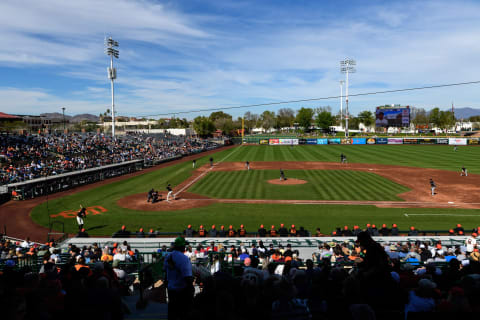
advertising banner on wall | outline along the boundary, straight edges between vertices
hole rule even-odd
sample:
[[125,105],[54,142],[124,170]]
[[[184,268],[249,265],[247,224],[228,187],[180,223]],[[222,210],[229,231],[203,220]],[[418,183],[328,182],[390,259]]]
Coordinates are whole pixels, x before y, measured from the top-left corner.
[[471,145],[478,145],[479,143],[479,139],[477,138],[469,138],[468,140],[468,144]]
[[449,138],[449,145],[467,145],[467,139],[465,138]]
[[265,139],[261,139],[260,141],[259,139],[259,144],[264,145],[268,145],[269,144],[269,140]]
[[403,139],[401,138],[388,138],[388,142],[386,143],[391,144],[403,144]]
[[317,143],[317,139],[307,139],[306,142],[306,144],[316,145]]
[[328,139],[317,139],[317,144],[320,145],[327,145],[328,143]]
[[376,138],[376,144],[386,144],[388,143],[388,139],[386,138]]
[[437,138],[437,139],[436,143],[439,144],[447,144],[449,143],[449,139],[447,138]]
[[368,138],[366,142],[367,144],[372,145],[376,143],[375,138]]
[[302,139],[298,139],[298,144],[303,145],[307,143],[307,139],[301,138]]
[[278,139],[279,141],[279,145],[298,145],[299,143],[299,139]]
[[419,144],[436,144],[436,138],[419,138],[418,141]]
[[279,139],[269,139],[269,144],[272,145],[278,145],[279,143]]
[[352,144],[355,145],[361,145],[366,144],[366,138],[352,138]]
[[335,139],[328,139],[328,144],[339,144],[341,143],[341,139],[337,138],[333,138]]
[[418,139],[416,138],[404,138],[403,141],[404,144],[418,144]]
[[342,140],[341,138],[341,144],[351,144],[351,139],[347,138],[343,138]]

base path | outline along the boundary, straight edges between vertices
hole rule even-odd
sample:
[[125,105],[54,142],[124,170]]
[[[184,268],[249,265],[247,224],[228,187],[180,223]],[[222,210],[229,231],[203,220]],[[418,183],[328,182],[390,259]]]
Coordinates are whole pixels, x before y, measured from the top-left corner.
[[[235,146],[229,146],[184,157],[180,159],[164,163],[139,171],[133,173],[78,187],[65,191],[46,196],[38,197],[33,199],[20,201],[10,201],[0,206],[0,232],[3,233],[5,228],[8,236],[24,239],[29,236],[32,241],[45,242],[47,238],[48,229],[33,222],[30,217],[31,210],[36,206],[46,201],[62,197],[82,191],[108,184],[157,170],[161,168],[201,158],[207,155],[232,148]],[[146,194],[142,199],[146,202]]]
[[[216,203],[289,204],[304,205],[311,204],[352,205],[373,205],[386,208],[457,208],[480,209],[480,175],[471,174],[467,177],[460,176],[460,172],[422,168],[372,164],[346,164],[322,162],[250,162],[250,170],[278,170],[283,169],[288,177],[288,170],[349,170],[371,172],[408,187],[410,191],[398,195],[403,201],[348,201],[326,200],[281,200],[259,199],[214,199],[199,195],[181,191],[186,190],[205,175],[206,171],[238,171],[245,170],[245,164],[241,162],[223,162],[217,164],[212,168],[206,165],[196,170],[191,177],[175,188],[176,195],[182,198],[183,202],[190,202],[190,205],[180,202],[166,206],[161,203],[153,205],[146,203],[146,193],[134,195],[122,199],[117,202],[120,206],[136,210],[157,211],[166,211],[205,206]],[[436,195],[432,197],[429,182],[430,177],[437,183]],[[288,179],[284,181],[276,179],[268,181],[283,184],[287,184],[295,179]],[[141,207],[136,207],[134,203],[141,203]]]

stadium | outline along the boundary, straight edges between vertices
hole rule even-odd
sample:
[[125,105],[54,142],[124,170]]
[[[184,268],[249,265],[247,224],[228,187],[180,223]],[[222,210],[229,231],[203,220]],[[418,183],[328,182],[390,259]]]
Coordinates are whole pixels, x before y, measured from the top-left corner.
[[[0,5],[0,29],[6,38],[15,35],[0,52],[0,71],[7,76],[0,83],[0,303],[3,319],[358,319],[433,319],[473,317],[480,311],[480,162],[480,109],[468,108],[478,101],[477,84],[463,64],[476,52],[464,33],[454,34],[462,25],[445,17],[445,13],[477,25],[479,20],[466,13],[479,11],[478,5],[463,3],[461,12],[445,4],[358,5],[351,3],[352,16],[324,3],[209,3],[120,0],[116,2],[65,4],[54,0],[50,10],[33,2],[28,6]],[[104,53],[108,63],[106,77],[96,46],[101,32],[104,39]],[[119,61],[120,43],[99,30],[106,27],[116,30],[125,59]],[[356,77],[357,61],[349,57],[338,61],[337,54],[356,53],[363,75]],[[428,11],[432,19],[422,22],[414,12]],[[25,11],[34,20],[13,19]],[[463,39],[449,43],[458,53],[444,48],[451,39]],[[411,21],[411,30],[403,27],[406,17]],[[401,48],[387,40],[408,44]]]

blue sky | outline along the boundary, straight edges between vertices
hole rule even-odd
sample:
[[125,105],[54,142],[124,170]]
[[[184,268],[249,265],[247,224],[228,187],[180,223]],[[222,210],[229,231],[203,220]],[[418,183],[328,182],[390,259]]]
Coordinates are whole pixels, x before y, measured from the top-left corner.
[[[350,77],[350,93],[355,93],[480,80],[477,61],[480,54],[480,2],[476,1],[262,1],[204,0],[176,1],[84,0],[74,1],[52,0],[3,0],[0,7],[0,111],[18,114],[39,114],[45,112],[60,112],[63,105],[68,115],[83,113],[102,114],[110,105],[110,87],[106,70],[110,60],[103,52],[104,35],[110,35],[120,43],[120,59],[115,61],[118,71],[116,86],[116,109],[120,115],[143,116],[208,108],[226,107],[340,95],[339,80],[345,79],[339,70],[339,61],[348,56],[357,61],[357,72]],[[443,109],[450,107],[452,102],[458,107],[479,107],[479,85],[350,98],[350,110],[353,114],[387,104],[400,104],[426,108],[439,107]],[[240,109],[226,111],[237,117],[245,112],[260,113],[266,109],[330,106],[335,113],[339,110],[339,98],[333,100]],[[192,113],[177,116],[191,118],[200,114]]]

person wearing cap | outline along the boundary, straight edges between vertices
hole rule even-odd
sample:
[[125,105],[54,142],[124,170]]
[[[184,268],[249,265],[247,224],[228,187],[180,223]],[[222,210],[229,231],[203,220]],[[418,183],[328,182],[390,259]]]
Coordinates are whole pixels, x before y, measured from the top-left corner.
[[164,262],[165,280],[168,290],[168,295],[169,299],[168,306],[168,319],[187,319],[187,313],[191,310],[193,302],[194,291],[192,269],[191,263],[188,257],[184,254],[186,245],[188,244],[182,236],[175,239],[173,246],[173,251],[167,255]]
[[468,237],[465,241],[466,250],[467,254],[469,254],[473,251],[477,244],[476,237],[477,237],[477,233],[472,233],[470,237]]
[[260,238],[261,237],[266,237],[267,231],[264,227],[263,223],[261,226],[260,224],[260,227],[257,232]]
[[432,178],[431,177],[429,182],[431,187],[431,195],[434,196],[435,194],[435,190],[437,186],[436,185]]
[[282,237],[288,237],[288,230],[285,228],[283,223],[282,222],[278,231],[279,236]]
[[455,234],[459,235],[461,230],[462,233],[466,232],[464,230],[464,229],[461,224],[457,224],[455,228],[454,229]]
[[236,233],[235,230],[234,230],[232,225],[230,225],[229,228],[228,233],[228,237],[235,237]]
[[345,225],[342,232],[342,236],[353,236],[353,234],[351,230],[349,230],[348,226]]
[[292,224],[290,229],[289,232],[290,237],[296,237],[298,236],[297,231],[294,224]]
[[223,238],[227,236],[227,233],[226,233],[224,225],[221,225],[220,230],[218,233],[218,236]]
[[198,236],[201,237],[206,237],[206,230],[205,230],[203,225],[200,225],[198,232]]
[[148,234],[149,238],[155,238],[156,236],[156,234],[153,229],[150,229]]
[[408,231],[408,236],[418,236],[419,233],[417,229],[413,226],[411,226],[409,232]]
[[238,230],[237,232],[239,237],[245,237],[246,235],[246,230],[243,224],[242,224]]
[[383,236],[389,236],[390,232],[391,231],[387,228],[386,224],[383,224],[381,230],[380,228],[379,233]]
[[210,230],[209,231],[209,237],[217,237],[218,232],[215,225],[212,225]]
[[170,197],[174,196],[173,197],[173,200],[175,200],[175,194],[173,194],[173,190],[170,183],[169,183],[166,188],[168,193],[167,192],[167,196],[166,201],[169,202]]
[[130,237],[130,231],[127,230],[125,225],[122,225],[121,229],[115,233],[113,237],[120,238]]
[[354,225],[352,232],[353,237],[354,236],[358,236],[358,235],[361,231],[358,225]]
[[398,230],[397,224],[394,223],[393,225],[392,223],[392,227],[390,231],[392,237],[393,236],[398,236],[399,234],[399,228]]
[[276,237],[277,235],[277,230],[276,230],[274,225],[272,225],[270,231],[269,229],[269,233],[270,237]]
[[83,207],[83,205],[80,205],[80,209],[77,213],[77,218],[76,216],[79,232],[82,228],[83,229],[84,224],[84,220],[86,217],[86,208]]
[[145,234],[143,228],[140,228],[138,232],[136,233],[136,237],[139,238],[144,238],[145,236]]
[[185,236],[186,237],[193,237],[196,232],[194,231],[196,230],[193,230],[192,226],[189,224],[186,229],[185,229],[183,233]]

